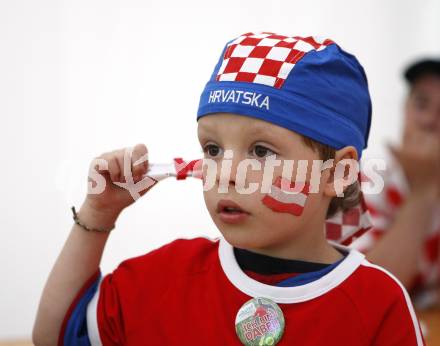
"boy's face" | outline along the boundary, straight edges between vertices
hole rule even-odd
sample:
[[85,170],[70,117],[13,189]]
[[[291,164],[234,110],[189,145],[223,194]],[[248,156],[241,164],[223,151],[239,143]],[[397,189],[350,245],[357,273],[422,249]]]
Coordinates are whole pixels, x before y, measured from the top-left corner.
[[[231,245],[242,248],[273,250],[285,247],[292,242],[296,242],[300,236],[302,242],[312,242],[317,235],[322,236],[323,230],[323,223],[330,198],[323,194],[323,182],[327,180],[329,176],[328,170],[324,171],[321,176],[319,192],[309,194],[301,214],[297,216],[287,213],[276,212],[263,204],[262,199],[268,194],[261,191],[264,169],[268,165],[267,158],[272,155],[281,162],[270,175],[270,186],[282,173],[284,160],[295,160],[291,181],[295,181],[297,160],[308,160],[306,183],[310,180],[312,161],[320,159],[318,154],[304,143],[301,136],[294,132],[259,119],[228,113],[217,113],[202,117],[198,122],[198,135],[201,146],[204,152],[204,158],[214,161],[217,165],[213,172],[208,172],[206,164],[204,171],[205,185],[209,180],[213,181],[212,188],[204,188],[204,196],[207,208],[214,222],[225,238]],[[218,212],[218,204],[220,200],[228,200],[238,204],[241,209],[248,212],[242,219],[234,223],[229,222]],[[219,189],[221,180],[221,168],[228,160],[231,164],[230,175],[223,181],[223,187],[227,186],[227,192],[221,193]],[[257,183],[259,188],[251,193],[240,193],[235,187],[239,185],[240,173],[246,189],[250,184]],[[245,173],[238,164],[246,159],[251,159],[261,164],[261,169],[254,170],[250,165]],[[228,159],[223,157],[225,150],[232,154],[232,158]],[[207,179],[210,173],[215,179]]]

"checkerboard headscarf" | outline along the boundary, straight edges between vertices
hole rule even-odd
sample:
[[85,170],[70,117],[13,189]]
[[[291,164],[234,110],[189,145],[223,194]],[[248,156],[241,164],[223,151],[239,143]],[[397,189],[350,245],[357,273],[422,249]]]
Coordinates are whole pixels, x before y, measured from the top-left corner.
[[[316,141],[337,149],[347,146],[354,146],[361,158],[362,151],[367,145],[371,120],[371,102],[365,72],[356,57],[344,51],[333,40],[314,37],[285,36],[272,33],[247,33],[236,38],[226,44],[212,74],[201,95],[197,116],[197,120],[204,116],[220,112],[234,113],[261,119],[311,138]],[[327,221],[327,238],[346,244],[369,228],[368,213],[363,204],[345,214],[338,214]]]

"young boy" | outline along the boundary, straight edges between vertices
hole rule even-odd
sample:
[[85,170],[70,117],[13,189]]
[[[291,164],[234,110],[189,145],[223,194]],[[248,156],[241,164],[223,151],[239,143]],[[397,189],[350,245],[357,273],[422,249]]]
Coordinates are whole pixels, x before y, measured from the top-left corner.
[[[42,296],[33,334],[35,345],[65,344],[70,345],[359,345],[424,345],[419,325],[407,293],[398,281],[382,269],[366,261],[360,252],[327,242],[324,230],[325,221],[339,209],[359,201],[355,189],[339,198],[336,186],[340,181],[335,166],[322,168],[318,188],[313,191],[311,161],[333,159],[335,163],[348,159],[357,160],[366,145],[370,128],[371,106],[365,74],[355,57],[345,52],[333,42],[312,37],[289,37],[268,33],[247,33],[227,44],[201,97],[198,113],[198,137],[207,159],[217,164],[212,188],[204,190],[206,206],[223,237],[214,241],[201,238],[175,241],[145,255],[125,261],[112,273],[101,279],[99,262],[109,233],[84,231],[79,225],[75,225],[51,273]],[[133,202],[129,194],[110,183],[123,181],[121,173],[123,150],[102,155],[109,163],[106,188],[102,194],[88,195],[78,214],[80,222],[88,228],[111,229],[120,212]],[[284,166],[290,160],[307,162],[306,173],[301,180],[288,175],[289,188],[291,180],[303,188],[300,194],[283,194]],[[279,159],[283,165],[272,165],[270,192],[250,187],[266,183],[269,157]],[[133,174],[138,182],[149,166],[133,165]],[[146,146],[137,145],[132,163],[146,153]],[[253,169],[243,175],[243,168],[250,165]],[[208,172],[204,172],[204,181],[208,183]]]

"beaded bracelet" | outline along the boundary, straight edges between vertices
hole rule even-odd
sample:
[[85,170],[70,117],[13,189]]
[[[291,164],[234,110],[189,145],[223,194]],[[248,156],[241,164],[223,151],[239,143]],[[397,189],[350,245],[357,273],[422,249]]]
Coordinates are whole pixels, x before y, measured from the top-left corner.
[[82,223],[79,219],[76,211],[74,206],[73,205],[71,209],[73,213],[73,218],[76,224],[83,228],[83,229],[87,231],[91,231],[103,233],[108,233],[114,229],[115,227],[115,225],[113,225],[110,229],[106,230],[102,229],[93,229],[88,227]]

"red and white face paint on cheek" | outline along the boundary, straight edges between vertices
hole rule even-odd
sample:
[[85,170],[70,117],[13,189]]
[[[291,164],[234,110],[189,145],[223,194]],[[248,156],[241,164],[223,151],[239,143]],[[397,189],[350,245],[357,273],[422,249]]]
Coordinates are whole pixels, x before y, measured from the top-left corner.
[[292,182],[280,176],[276,178],[275,182],[271,185],[271,190],[262,200],[263,204],[275,212],[285,213],[289,213],[296,216],[300,216],[303,212],[305,204],[309,194],[309,183],[298,183]]

